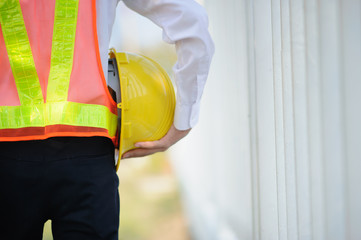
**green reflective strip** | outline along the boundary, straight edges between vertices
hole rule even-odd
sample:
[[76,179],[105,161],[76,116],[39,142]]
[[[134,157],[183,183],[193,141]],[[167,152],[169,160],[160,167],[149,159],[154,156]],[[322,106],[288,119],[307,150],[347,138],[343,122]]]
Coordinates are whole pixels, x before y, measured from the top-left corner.
[[20,101],[22,105],[30,105],[44,103],[41,88],[35,66],[28,37],[26,30],[20,5],[19,0],[0,0],[0,21],[6,47],[11,67],[16,84]]
[[55,102],[66,101],[68,96],[69,83],[73,65],[73,59],[75,39],[78,11],[78,0],[56,0],[53,36],[51,59],[51,66],[49,76],[47,92],[47,102]]
[[0,129],[15,129],[29,127],[42,127],[50,125],[55,125],[59,124],[64,125],[79,126],[100,128],[107,129],[111,137],[115,136],[117,127],[117,115],[113,114],[106,106],[69,102],[53,102],[51,103],[39,104],[31,106],[0,106]]

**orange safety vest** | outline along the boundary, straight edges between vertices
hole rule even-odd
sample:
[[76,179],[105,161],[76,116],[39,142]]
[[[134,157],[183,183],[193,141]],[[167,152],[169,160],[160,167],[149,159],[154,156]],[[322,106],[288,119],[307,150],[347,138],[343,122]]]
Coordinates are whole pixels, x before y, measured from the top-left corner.
[[96,0],[0,0],[0,141],[15,141],[44,139],[57,136],[103,136],[112,139],[114,143],[117,127],[117,111],[116,104],[108,92],[100,58],[96,25]]

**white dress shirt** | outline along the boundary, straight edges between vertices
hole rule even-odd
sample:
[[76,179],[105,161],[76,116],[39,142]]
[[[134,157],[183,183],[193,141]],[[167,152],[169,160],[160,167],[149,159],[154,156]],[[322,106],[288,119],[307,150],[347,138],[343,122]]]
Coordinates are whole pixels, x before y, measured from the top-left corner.
[[[175,44],[178,60],[173,68],[177,90],[177,98],[174,123],[175,127],[180,130],[185,130],[194,127],[198,120],[199,115],[200,101],[209,70],[210,64],[214,51],[214,45],[208,31],[208,18],[204,8],[193,0],[123,0],[126,6],[151,20],[163,30],[163,40],[168,43]],[[98,18],[97,23],[100,52],[102,60],[103,71],[107,74],[108,62],[107,64],[109,42],[116,12],[116,6],[120,0],[97,0],[97,10]]]

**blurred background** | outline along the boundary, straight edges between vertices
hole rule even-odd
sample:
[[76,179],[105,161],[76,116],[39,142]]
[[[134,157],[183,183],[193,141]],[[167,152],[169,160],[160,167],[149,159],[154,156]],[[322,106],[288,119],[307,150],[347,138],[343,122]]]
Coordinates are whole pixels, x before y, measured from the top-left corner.
[[[216,52],[202,101],[200,121],[187,137],[166,153],[155,155],[149,158],[122,161],[119,169],[121,216],[120,239],[133,240],[163,239],[172,240],[309,240],[361,240],[361,149],[360,145],[361,129],[361,11],[361,0],[222,0],[205,0],[198,2],[206,7],[209,16],[211,33],[216,45]],[[156,60],[171,73],[171,67],[176,59],[174,48],[161,42],[161,30],[147,20],[125,8],[121,4],[118,10],[128,21],[117,20],[111,45],[118,50],[141,53]]]

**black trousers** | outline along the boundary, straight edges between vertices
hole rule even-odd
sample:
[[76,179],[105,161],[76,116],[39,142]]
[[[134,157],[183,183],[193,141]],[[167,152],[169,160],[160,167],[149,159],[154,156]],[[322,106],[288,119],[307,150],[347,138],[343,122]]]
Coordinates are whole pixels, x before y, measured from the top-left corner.
[[118,239],[119,212],[118,178],[116,174],[114,163],[114,148],[112,143],[109,139],[101,137],[88,137],[84,138],[68,137],[63,137],[37,141],[9,142],[0,142],[0,240],[42,240],[43,226],[46,221],[51,219],[53,236],[55,240],[86,240],[99,239],[114,240]]

